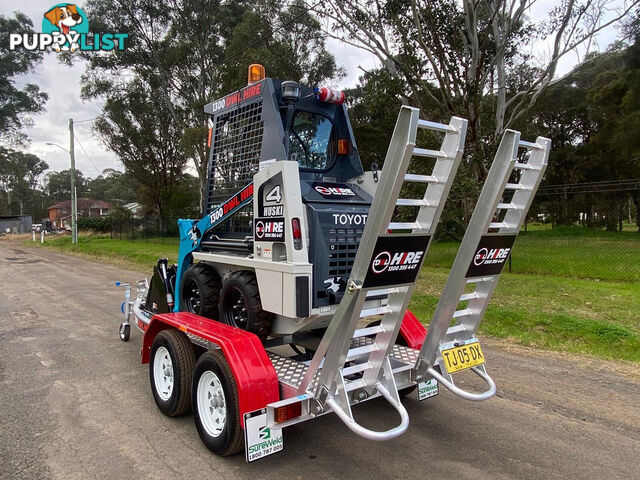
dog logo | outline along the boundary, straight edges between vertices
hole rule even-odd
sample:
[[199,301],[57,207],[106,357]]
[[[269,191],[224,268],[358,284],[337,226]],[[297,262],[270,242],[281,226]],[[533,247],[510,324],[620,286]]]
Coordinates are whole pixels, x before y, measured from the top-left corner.
[[44,14],[43,27],[43,32],[53,34],[54,40],[51,46],[56,52],[67,51],[75,52],[79,47],[80,35],[88,33],[89,29],[88,21],[82,9],[73,4],[67,4],[63,3],[54,6]]
[[68,51],[73,52],[77,50],[84,51],[108,51],[125,49],[125,42],[128,38],[128,33],[117,33],[107,32],[93,33],[89,32],[89,21],[84,11],[75,4],[61,3],[55,5],[44,13],[42,23],[42,33],[28,32],[9,32],[9,50],[24,49],[30,51],[45,51],[50,49],[57,52]]

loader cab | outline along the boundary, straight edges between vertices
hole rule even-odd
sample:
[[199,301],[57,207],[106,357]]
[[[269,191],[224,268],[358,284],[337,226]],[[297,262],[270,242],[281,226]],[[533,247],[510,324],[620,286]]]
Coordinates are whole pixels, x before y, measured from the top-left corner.
[[[353,264],[372,198],[352,180],[361,175],[363,170],[342,93],[320,88],[301,86],[294,82],[265,77],[256,79],[247,86],[205,106],[205,111],[209,116],[209,159],[206,196],[206,211],[207,215],[254,179],[255,174],[271,161],[293,160],[298,163],[298,178],[305,216],[303,228],[308,232],[308,262],[314,265],[311,292],[312,307],[322,307],[339,303]],[[254,251],[254,221],[264,213],[253,213],[253,205],[249,205],[206,234],[212,241],[202,243],[227,248],[230,240],[244,240],[243,248]],[[264,195],[255,190],[260,203]],[[275,252],[277,245],[267,247]],[[259,202],[258,211],[265,212]]]

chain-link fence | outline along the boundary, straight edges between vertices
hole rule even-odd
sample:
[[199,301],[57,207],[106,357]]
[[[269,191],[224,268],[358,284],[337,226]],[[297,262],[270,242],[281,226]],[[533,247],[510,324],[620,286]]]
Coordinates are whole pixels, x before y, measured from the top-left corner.
[[[561,195],[556,194],[559,188],[542,186],[536,197],[526,222],[515,244],[505,271],[520,273],[634,282],[640,281],[640,234],[638,230],[638,215],[634,195],[639,190],[609,191],[596,190],[575,192],[573,187],[564,189]],[[454,196],[448,199],[436,237],[426,258],[425,265],[435,267],[451,267],[465,228],[463,221],[473,210],[475,198]],[[201,218],[196,211],[177,216],[173,215],[161,221],[158,217],[134,218],[124,218],[113,222],[102,232],[111,238],[140,242],[159,242],[177,245],[179,238],[177,218]]]
[[[542,186],[537,194],[527,219],[512,251],[506,271],[524,273],[621,281],[640,281],[640,238],[637,203],[640,192],[640,180],[634,184],[602,183],[574,186]],[[427,266],[450,267],[459,247],[459,241],[451,240],[451,236],[441,235],[433,244],[426,261]],[[454,199],[449,208],[455,208],[456,203],[469,203],[467,199]]]

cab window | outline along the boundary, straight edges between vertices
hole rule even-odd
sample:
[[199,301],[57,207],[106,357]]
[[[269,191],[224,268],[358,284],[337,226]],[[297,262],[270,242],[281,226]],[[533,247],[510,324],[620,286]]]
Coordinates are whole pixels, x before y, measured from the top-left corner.
[[289,135],[289,157],[297,160],[301,168],[324,170],[330,167],[335,158],[337,142],[337,134],[332,122],[325,116],[311,112],[297,111],[294,116],[293,123]]

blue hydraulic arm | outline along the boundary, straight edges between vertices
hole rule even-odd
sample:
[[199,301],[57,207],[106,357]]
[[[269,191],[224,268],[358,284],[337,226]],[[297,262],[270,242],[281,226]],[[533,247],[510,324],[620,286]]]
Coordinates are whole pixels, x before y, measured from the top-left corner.
[[200,248],[201,241],[206,233],[225,220],[253,200],[253,182],[250,182],[238,192],[226,201],[217,207],[209,214],[198,221],[187,219],[179,219],[178,223],[180,235],[180,240],[175,287],[176,291],[174,296],[175,300],[174,312],[180,311],[180,292],[181,279],[187,268],[192,262],[192,253]]

